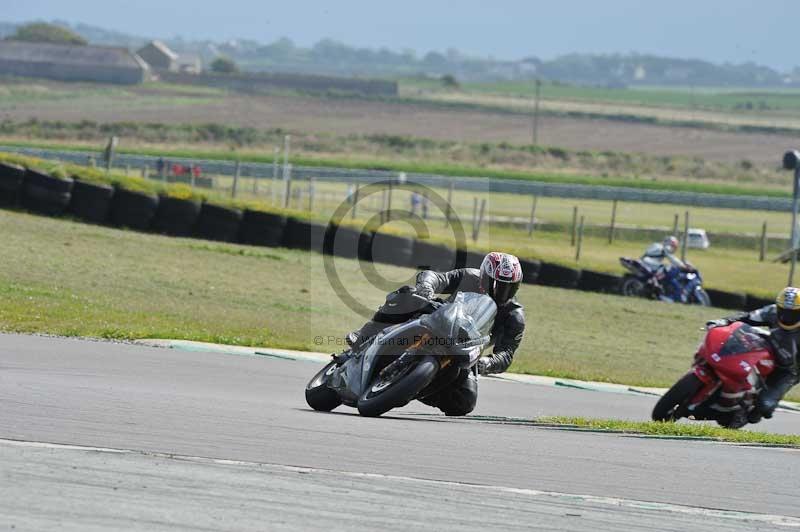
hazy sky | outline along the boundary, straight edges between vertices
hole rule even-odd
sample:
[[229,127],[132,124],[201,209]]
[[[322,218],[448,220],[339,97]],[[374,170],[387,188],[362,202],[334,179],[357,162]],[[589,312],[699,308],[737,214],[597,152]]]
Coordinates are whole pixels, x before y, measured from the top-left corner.
[[797,24],[800,2],[789,0],[478,0],[397,0],[389,2],[377,0],[212,0],[0,0],[4,5],[0,20],[60,19],[87,23],[136,34],[164,37],[178,36],[220,39],[243,37],[269,42],[283,35],[306,47],[327,36],[352,45],[423,51],[452,47],[474,55],[513,59],[533,55],[546,59],[569,52],[624,53],[633,51],[680,57],[693,57],[719,62],[755,62],[784,70],[800,64],[800,31]]

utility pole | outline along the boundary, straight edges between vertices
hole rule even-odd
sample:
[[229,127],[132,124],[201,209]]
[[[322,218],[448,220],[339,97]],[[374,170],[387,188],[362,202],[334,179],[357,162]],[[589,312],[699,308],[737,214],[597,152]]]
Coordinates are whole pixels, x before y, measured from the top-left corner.
[[538,145],[538,132],[539,112],[540,98],[541,86],[541,82],[538,78],[535,81],[535,91],[534,108],[532,120],[532,143],[534,146]]

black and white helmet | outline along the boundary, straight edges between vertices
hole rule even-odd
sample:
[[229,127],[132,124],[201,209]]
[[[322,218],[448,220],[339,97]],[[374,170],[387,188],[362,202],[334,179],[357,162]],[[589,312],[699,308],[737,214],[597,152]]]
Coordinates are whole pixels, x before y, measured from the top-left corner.
[[481,292],[486,294],[493,298],[498,305],[502,305],[514,297],[522,280],[522,268],[519,260],[515,255],[499,252],[490,252],[484,259],[480,268],[480,286]]

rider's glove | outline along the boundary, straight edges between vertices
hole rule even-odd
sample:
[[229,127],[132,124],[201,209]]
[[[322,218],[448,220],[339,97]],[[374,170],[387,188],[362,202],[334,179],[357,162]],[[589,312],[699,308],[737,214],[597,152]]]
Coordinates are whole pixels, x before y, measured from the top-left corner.
[[491,361],[490,361],[489,357],[483,357],[478,360],[477,365],[477,370],[480,375],[487,375],[490,365]]
[[416,287],[416,294],[427,299],[431,299],[434,295],[434,290],[429,284],[425,283],[419,283]]
[[712,329],[716,327],[726,326],[730,324],[730,320],[724,318],[722,319],[711,320],[707,322],[706,323],[706,329],[708,330]]

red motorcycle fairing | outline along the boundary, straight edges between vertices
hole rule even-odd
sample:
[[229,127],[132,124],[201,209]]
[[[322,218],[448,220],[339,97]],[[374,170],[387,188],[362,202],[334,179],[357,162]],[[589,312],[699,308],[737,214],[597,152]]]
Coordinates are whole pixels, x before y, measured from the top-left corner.
[[765,379],[774,369],[774,359],[767,340],[754,328],[740,322],[736,322],[727,326],[711,328],[707,334],[696,355],[692,371],[705,385],[691,400],[691,406],[699,405],[705,401],[721,387],[720,402],[732,409],[745,399],[752,400],[759,392]]

